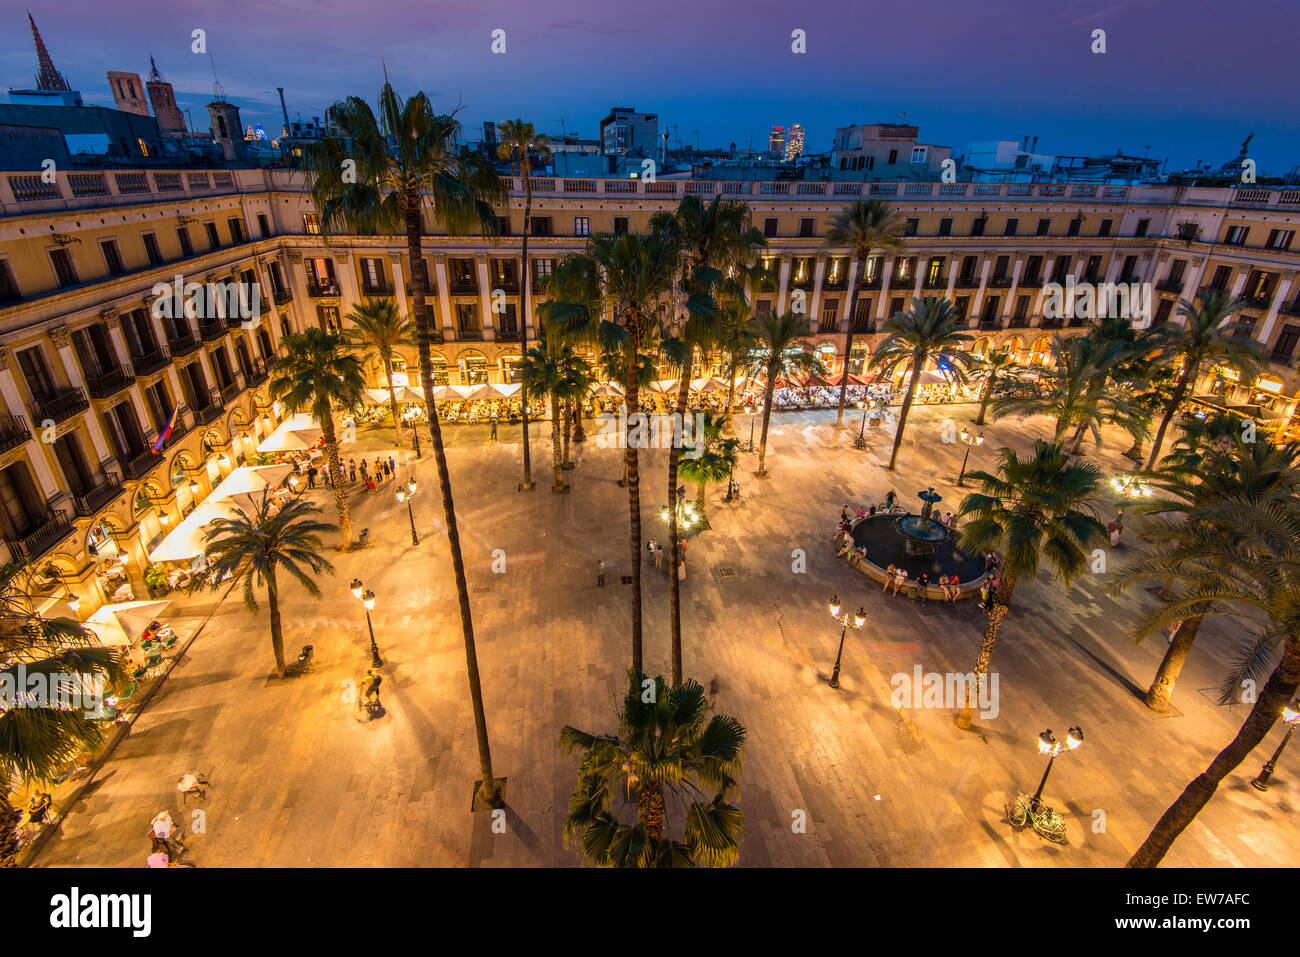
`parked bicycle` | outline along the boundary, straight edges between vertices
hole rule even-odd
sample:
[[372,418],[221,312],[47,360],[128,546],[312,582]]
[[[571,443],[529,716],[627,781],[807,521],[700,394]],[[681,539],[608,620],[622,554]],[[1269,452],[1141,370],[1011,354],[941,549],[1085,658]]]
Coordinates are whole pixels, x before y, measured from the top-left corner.
[[1008,821],[1014,829],[1019,830],[1030,827],[1041,837],[1054,843],[1063,845],[1068,843],[1066,825],[1063,817],[1054,809],[1040,802],[1036,803],[1029,795],[1021,792],[1013,803],[1007,805],[1006,809]]

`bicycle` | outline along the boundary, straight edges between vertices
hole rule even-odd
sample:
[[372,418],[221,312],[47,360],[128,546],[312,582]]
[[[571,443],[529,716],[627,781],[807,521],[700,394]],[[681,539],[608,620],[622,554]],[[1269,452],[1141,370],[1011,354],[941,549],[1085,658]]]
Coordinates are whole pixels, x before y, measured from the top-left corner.
[[1006,805],[1008,823],[1018,831],[1030,826],[1041,837],[1054,843],[1063,845],[1068,843],[1065,819],[1054,809],[1041,803],[1021,791],[1013,804]]

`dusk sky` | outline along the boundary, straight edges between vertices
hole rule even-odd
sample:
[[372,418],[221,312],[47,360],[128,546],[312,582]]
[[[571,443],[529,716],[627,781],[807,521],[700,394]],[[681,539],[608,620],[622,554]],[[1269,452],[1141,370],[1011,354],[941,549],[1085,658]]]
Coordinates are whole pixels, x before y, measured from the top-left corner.
[[[111,104],[104,72],[117,68],[147,75],[150,52],[196,126],[206,129],[213,82],[209,57],[191,53],[191,31],[202,27],[227,97],[240,106],[244,123],[260,123],[274,136],[282,123],[275,87],[284,86],[291,119],[317,117],[329,102],[351,92],[372,99],[382,81],[381,56],[400,91],[426,90],[442,110],[461,104],[467,135],[477,139],[483,121],[522,117],[547,133],[566,130],[592,139],[611,104],[659,113],[661,128],[676,126],[675,140],[704,146],[765,146],[769,126],[803,123],[807,152],[827,151],[837,125],[904,121],[919,125],[921,141],[962,149],[968,142],[1038,135],[1040,152],[1068,154],[1128,152],[1169,159],[1171,171],[1205,160],[1216,165],[1231,159],[1248,133],[1256,133],[1250,149],[1262,172],[1283,174],[1300,162],[1300,125],[1296,117],[1294,56],[1300,9],[1295,0],[1081,0],[894,3],[668,0],[647,4],[560,0],[524,3],[475,0],[257,0],[142,2],[63,1],[31,10],[57,66],[90,103]],[[37,64],[23,9],[9,6],[0,51],[0,81],[11,88],[31,87]],[[807,54],[791,53],[791,32],[806,30]],[[492,30],[506,30],[506,54],[490,52]],[[1093,29],[1106,30],[1106,54],[1091,53]]]

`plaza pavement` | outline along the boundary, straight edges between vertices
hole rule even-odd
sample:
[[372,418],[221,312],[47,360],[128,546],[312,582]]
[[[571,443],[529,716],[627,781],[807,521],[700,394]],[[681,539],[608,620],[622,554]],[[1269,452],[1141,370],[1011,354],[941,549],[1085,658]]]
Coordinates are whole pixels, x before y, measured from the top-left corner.
[[[329,556],[338,568],[315,601],[294,584],[285,588],[284,625],[289,658],[308,641],[315,646],[316,667],[302,678],[274,679],[266,618],[227,598],[136,724],[38,855],[37,866],[143,866],[148,820],[165,807],[181,822],[201,807],[204,832],[190,834],[191,858],[201,866],[573,866],[580,858],[559,839],[576,763],[557,747],[562,725],[612,732],[629,660],[627,506],[618,451],[580,445],[568,496],[550,493],[549,424],[533,430],[536,493],[519,494],[517,427],[490,444],[486,427],[446,428],[496,773],[508,778],[506,833],[494,833],[489,815],[470,813],[471,785],[479,774],[456,605],[432,457],[413,463],[421,487],[413,503],[422,543],[412,548],[405,507],[387,490],[351,496],[356,529],[370,528],[368,549]],[[895,673],[970,671],[984,620],[975,603],[921,605],[890,596],[835,556],[830,539],[842,503],[879,501],[890,487],[915,508],[915,491],[933,484],[954,511],[961,495],[954,482],[964,446],[940,442],[940,421],[967,422],[972,405],[915,409],[896,474],[887,473],[888,438],[864,454],[851,447],[857,428],[833,431],[834,411],[775,415],[768,453],[769,480],[753,478],[754,456],[742,455],[740,502],[723,504],[724,487],[708,492],[712,531],[691,540],[682,611],[686,673],[717,689],[713,703],[748,728],[740,804],[746,816],[742,866],[1119,866],[1182,788],[1232,736],[1247,710],[1215,706],[1212,699],[1240,625],[1207,623],[1177,685],[1174,716],[1154,716],[1140,698],[1166,646],[1160,635],[1136,645],[1127,624],[1156,598],[1141,588],[1113,598],[1107,575],[1087,575],[1067,592],[1047,576],[1020,584],[992,662],[1000,682],[999,713],[960,733],[949,709],[894,709],[889,681]],[[1166,858],[1169,866],[1280,866],[1294,864],[1300,840],[1292,810],[1300,801],[1299,754],[1286,755],[1265,795],[1247,784],[1281,737],[1280,727],[1224,786]],[[1035,736],[1078,724],[1087,736],[1081,750],[1058,759],[1045,795],[1069,819],[1070,845],[1061,848],[1006,826],[1002,805],[1019,789],[1033,791],[1043,770]],[[383,658],[385,718],[362,723],[344,692],[369,663],[364,614],[346,586],[355,574],[377,593],[374,623]],[[668,670],[667,582],[650,568],[645,577],[645,666],[654,673]],[[642,453],[643,533],[663,539],[666,450]],[[1026,450],[1046,420],[990,424],[970,467],[992,467],[1000,445]],[[863,604],[869,622],[847,640],[839,691],[827,685],[840,633],[825,605],[834,592],[849,611]],[[206,801],[182,810],[174,782],[186,770],[203,770],[215,784]],[[1106,450],[1086,454],[1109,470],[1128,469],[1126,436],[1109,432]],[[389,449],[382,430],[362,430],[359,449]],[[1112,567],[1136,553],[1132,526],[1111,559]],[[596,588],[596,564],[608,565],[608,587]],[[496,549],[504,550],[505,573],[492,571]],[[748,417],[737,416],[737,433],[748,436]]]

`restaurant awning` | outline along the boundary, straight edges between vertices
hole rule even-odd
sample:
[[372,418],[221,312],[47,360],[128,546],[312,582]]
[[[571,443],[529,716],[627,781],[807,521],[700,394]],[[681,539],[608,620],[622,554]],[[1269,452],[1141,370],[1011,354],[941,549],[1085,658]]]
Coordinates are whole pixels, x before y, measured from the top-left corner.
[[263,440],[257,447],[257,452],[266,453],[289,451],[303,451],[310,448],[320,440],[321,429],[315,418],[309,413],[299,413],[287,417],[278,425],[274,432]]
[[213,502],[251,493],[259,493],[265,489],[278,487],[293,469],[287,463],[262,466],[244,466],[235,469],[215,487],[204,502]]
[[604,383],[594,383],[591,389],[590,395],[594,397],[620,397],[624,395],[624,391],[617,384],[610,382]]
[[105,646],[128,645],[134,642],[163,609],[172,604],[169,599],[122,602],[102,606],[84,623]]
[[159,546],[149,554],[149,562],[180,561],[192,559],[203,554],[206,548],[206,526],[216,518],[237,517],[240,513],[233,500],[227,499],[218,501],[205,500],[167,535]]
[[[423,388],[416,386],[394,386],[393,397],[397,403],[424,402]],[[368,388],[363,391],[363,397],[368,404],[388,404],[390,398],[387,386],[382,386],[378,388]]]
[[695,392],[708,391],[725,391],[728,387],[726,380],[711,376],[710,377],[694,379],[691,384],[691,391]]

